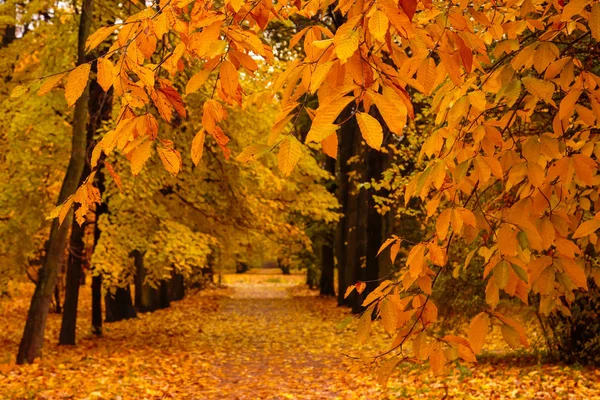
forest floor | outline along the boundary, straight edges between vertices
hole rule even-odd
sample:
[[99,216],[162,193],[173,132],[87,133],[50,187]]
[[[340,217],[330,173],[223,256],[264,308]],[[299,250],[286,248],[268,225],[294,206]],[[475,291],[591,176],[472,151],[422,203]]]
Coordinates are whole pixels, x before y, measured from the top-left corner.
[[[190,294],[167,309],[140,315],[137,319],[104,325],[104,337],[98,338],[89,333],[90,291],[85,287],[81,300],[77,347],[65,347],[56,345],[61,315],[50,314],[43,358],[33,365],[15,366],[14,361],[31,291],[31,286],[18,287],[10,300],[0,301],[0,399],[354,399],[527,398],[600,399],[600,370],[570,368],[533,362],[518,362],[519,354],[497,354],[476,365],[457,368],[447,376],[435,377],[423,366],[406,366],[397,370],[385,388],[378,385],[375,374],[347,355],[361,355],[353,326],[340,331],[340,323],[350,316],[348,311],[335,306],[335,300],[318,297],[316,293],[302,288],[304,275],[241,274],[223,275],[223,282],[228,288],[206,290]],[[390,342],[380,334],[373,345],[366,349],[370,354]]]

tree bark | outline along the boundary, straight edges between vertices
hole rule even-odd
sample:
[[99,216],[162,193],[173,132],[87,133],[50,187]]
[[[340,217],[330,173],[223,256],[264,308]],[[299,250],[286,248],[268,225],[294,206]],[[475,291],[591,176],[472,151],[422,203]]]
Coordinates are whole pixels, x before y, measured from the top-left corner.
[[83,266],[85,259],[85,253],[84,238],[85,224],[80,226],[76,221],[73,221],[71,231],[69,254],[66,281],[65,297],[61,328],[59,336],[59,344],[64,345],[76,345],[76,333],[77,311],[80,283]]
[[[86,265],[84,237],[86,222],[81,227],[77,222],[73,222],[71,230],[70,247],[67,270],[64,309],[59,340],[59,344],[76,345],[76,327],[79,292],[79,286],[85,284],[84,266]],[[91,155],[94,145],[94,137],[102,122],[110,119],[112,110],[112,92],[105,93],[97,81],[93,80],[90,84],[89,92],[88,109],[90,118],[87,125],[86,142],[86,153]],[[81,176],[79,184],[81,185],[92,171],[88,158]],[[92,331],[102,333],[101,324],[102,318],[100,309],[98,314],[100,323],[99,329],[93,324]],[[92,304],[94,307],[94,299],[101,299],[101,294],[92,294]],[[97,64],[93,63],[92,72],[97,73]],[[107,206],[103,204],[96,209],[96,219],[98,216],[98,208]],[[104,180],[103,175],[99,175],[100,179]],[[101,307],[101,302],[95,306]],[[94,284],[91,289],[94,290]]]
[[[61,256],[64,252],[69,228],[74,214],[71,209],[61,226],[57,218],[53,221],[49,238],[45,261],[39,272],[39,278],[31,302],[23,335],[19,348],[17,359],[17,364],[31,363],[40,356],[44,338],[44,333],[52,294],[55,288]],[[58,204],[62,204],[66,199],[76,191],[85,162],[86,140],[86,122],[88,114],[88,107],[89,87],[86,87],[82,95],[75,104],[72,143],[71,156],[58,198]],[[93,0],[83,0],[78,37],[78,64],[85,62],[85,43],[90,31],[92,14]]]
[[[320,294],[324,296],[335,296],[334,279],[335,258],[333,244],[335,240],[335,232],[332,230],[325,239],[321,247],[321,275],[319,284],[320,290]],[[335,172],[336,160],[332,158],[328,157],[325,164],[326,171],[335,176]],[[328,189],[331,193],[335,193],[335,183],[333,182],[329,185]]]
[[[335,259],[337,259],[338,275],[338,305],[350,305],[350,299],[344,299],[344,295],[346,291],[347,287],[355,283],[354,269],[348,268],[347,261],[351,258],[346,251],[348,244],[348,234],[351,224],[348,209],[350,201],[350,175],[352,168],[348,162],[355,154],[355,144],[358,127],[354,119],[351,119],[338,130],[338,182],[338,199],[342,216],[338,224],[336,232]],[[342,114],[341,119],[345,120],[350,117],[352,110],[348,107]]]
[[168,284],[169,288],[169,299],[172,301],[177,301],[183,299],[185,295],[185,286],[184,275],[173,272],[172,277]]
[[[103,330],[102,305],[102,276],[94,273],[92,265],[92,283],[91,287],[92,293],[92,328],[92,333],[98,336],[102,336]],[[94,239],[94,248],[97,246],[102,232],[99,226],[99,218],[108,212],[108,207],[105,201],[103,203],[97,206],[95,212]],[[100,167],[95,176],[95,184],[102,194],[105,188],[104,183],[104,176],[103,169]]]
[[92,333],[98,336],[102,335],[103,326],[102,315],[102,297],[101,293],[102,283],[102,277],[99,275],[92,277],[92,283],[91,287],[92,291]]
[[115,294],[108,293],[105,295],[106,315],[105,322],[114,322],[126,319],[136,318],[137,314],[133,304],[131,296],[130,285],[126,285],[125,287],[117,287]]
[[135,281],[136,287],[135,304],[137,309],[141,312],[151,312],[163,308],[169,307],[171,300],[178,300],[183,298],[184,293],[183,276],[176,274],[172,274],[172,278],[167,281],[161,281],[157,288],[153,287],[145,282],[147,273],[143,261],[143,253],[137,250],[133,250],[129,255],[134,258],[136,270],[136,276]]

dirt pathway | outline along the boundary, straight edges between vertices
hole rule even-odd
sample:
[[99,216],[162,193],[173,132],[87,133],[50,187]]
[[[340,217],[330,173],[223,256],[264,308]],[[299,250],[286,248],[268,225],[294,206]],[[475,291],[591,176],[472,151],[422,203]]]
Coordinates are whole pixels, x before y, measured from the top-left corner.
[[[351,351],[356,335],[350,331],[340,333],[335,326],[347,316],[347,311],[337,308],[334,300],[310,296],[306,290],[290,296],[290,289],[303,281],[305,277],[274,275],[255,276],[243,274],[223,277],[229,289],[209,290],[190,295],[166,309],[147,314],[140,314],[139,318],[105,325],[105,334],[101,339],[88,334],[89,320],[89,288],[84,289],[80,312],[78,342],[77,347],[60,347],[56,345],[61,316],[53,315],[49,318],[43,359],[38,363],[28,366],[1,366],[7,360],[0,360],[0,399],[207,399],[375,399],[380,397],[377,387],[367,373],[357,374],[347,372],[353,362],[341,353]],[[7,326],[8,330],[0,331],[0,354],[7,357],[16,353],[28,296],[23,292],[23,302],[13,301],[2,310],[0,325]]]
[[[357,376],[350,375],[347,371],[351,363],[341,352],[348,351],[348,336],[334,329],[340,318],[332,318],[336,308],[334,302],[312,297],[295,297],[290,294],[290,287],[296,283],[292,277],[276,276],[249,283],[241,282],[230,275],[228,285],[232,290],[229,297],[222,300],[219,312],[202,327],[204,339],[209,342],[214,359],[212,367],[218,380],[214,393],[215,398],[222,398],[222,393],[231,393],[234,398],[302,399],[373,398],[376,388],[366,389]],[[230,325],[232,329],[223,332],[224,325]]]

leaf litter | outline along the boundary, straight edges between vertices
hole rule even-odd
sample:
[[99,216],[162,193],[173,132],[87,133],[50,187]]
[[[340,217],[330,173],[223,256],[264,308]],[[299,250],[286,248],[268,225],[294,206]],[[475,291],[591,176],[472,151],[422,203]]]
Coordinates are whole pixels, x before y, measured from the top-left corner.
[[[104,325],[104,336],[98,338],[89,333],[90,292],[88,287],[83,288],[78,321],[78,346],[57,346],[60,315],[50,314],[42,359],[31,365],[16,366],[14,361],[32,287],[21,286],[10,300],[0,303],[0,357],[0,399],[6,399],[379,399],[447,398],[476,399],[532,398],[539,399],[585,399],[600,398],[600,370],[537,364],[523,365],[489,361],[459,368],[448,375],[435,378],[424,365],[404,364],[396,369],[385,388],[378,384],[376,370],[367,366],[361,356],[354,323],[347,324],[349,311],[336,306],[335,299],[318,297],[316,293],[302,288],[300,275],[224,275],[225,288],[193,292],[167,309],[140,315],[137,319]],[[371,355],[387,343],[381,328],[375,324],[379,335],[365,352]]]

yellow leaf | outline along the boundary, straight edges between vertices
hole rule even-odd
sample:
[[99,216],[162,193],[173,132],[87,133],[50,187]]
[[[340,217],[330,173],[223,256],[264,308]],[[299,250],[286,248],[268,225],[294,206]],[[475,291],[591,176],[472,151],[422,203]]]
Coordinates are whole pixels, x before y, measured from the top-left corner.
[[589,28],[593,37],[596,41],[600,41],[600,3],[595,2],[592,6],[591,11],[589,18]]
[[80,65],[75,69],[69,73],[65,87],[65,96],[67,103],[69,107],[73,105],[80,98],[84,91],[87,85],[90,69],[90,65],[86,63]]
[[486,303],[490,305],[493,310],[497,305],[499,301],[499,290],[497,285],[495,282],[495,278],[491,278],[488,282],[485,293],[486,295]]
[[270,146],[262,144],[252,144],[252,145],[245,147],[241,153],[235,159],[240,162],[248,162],[257,159],[257,156],[260,156],[261,153],[268,152],[271,148]]
[[202,156],[205,138],[205,132],[202,128],[195,136],[192,142],[191,149],[191,155],[192,161],[196,167],[199,163]]
[[[518,341],[525,347],[530,347],[526,336],[526,332],[524,328],[515,320],[511,318],[498,313],[494,313],[495,318],[496,317],[507,326],[513,329],[517,333]],[[514,347],[518,347],[518,343],[514,343],[517,345]]]
[[548,42],[543,42],[535,49],[534,61],[534,65],[537,72],[541,74],[550,64],[556,60],[560,53],[559,49],[555,44]]
[[390,335],[395,332],[397,325],[397,317],[398,311],[394,303],[387,299],[383,299],[380,305],[380,309],[381,321],[384,328]]
[[344,299],[345,299],[354,291],[356,287],[355,285],[352,285],[347,287],[344,295]]
[[446,359],[444,352],[441,348],[438,342],[433,348],[431,352],[430,359],[429,358],[431,369],[435,375],[439,375],[443,374],[445,369]]
[[559,109],[559,118],[562,119],[569,118],[572,114],[575,106],[582,92],[581,90],[575,90],[573,89],[563,98],[560,104]]
[[391,244],[397,240],[395,237],[391,237],[393,238],[389,238],[382,244],[377,253],[376,256],[379,256],[380,253]]
[[505,260],[502,260],[494,267],[493,272],[497,285],[499,289],[505,289],[508,283],[510,275],[510,263]]
[[114,25],[112,26],[104,27],[100,28],[95,32],[89,36],[86,42],[86,53],[94,49],[113,33],[118,26]]
[[358,281],[355,285],[356,287],[357,293],[361,294],[366,288],[366,283],[361,281]]
[[333,124],[336,119],[344,109],[354,98],[350,96],[341,96],[323,105],[320,105],[316,112],[311,128],[324,124]]
[[220,75],[221,87],[224,93],[230,96],[234,96],[236,94],[238,86],[238,72],[233,65],[228,61],[224,61],[220,68]]
[[212,71],[208,69],[206,69],[197,73],[190,78],[186,85],[186,95],[188,95],[195,92],[203,86]]
[[66,73],[61,73],[48,78],[47,78],[41,86],[38,92],[38,96],[42,96],[48,93],[59,83]]
[[587,280],[584,269],[579,265],[575,261],[575,260],[563,257],[559,257],[555,260],[555,264],[556,264],[562,267],[564,271],[571,279],[575,285],[576,285],[587,290]]
[[17,98],[21,96],[27,92],[28,91],[28,87],[20,85],[17,85],[12,91],[10,97],[11,98]]
[[369,336],[371,330],[372,324],[372,320],[371,316],[372,308],[369,308],[365,311],[364,311],[359,320],[357,328],[357,332],[359,343],[364,344]]
[[383,41],[388,30],[389,21],[385,13],[380,10],[376,10],[373,14],[369,20],[368,26],[369,30],[374,38],[379,41]]
[[335,134],[339,126],[335,124],[324,124],[316,125],[314,123],[307,135],[305,141],[306,143],[315,142],[320,142],[329,137]]
[[518,332],[512,327],[508,325],[505,324],[501,326],[501,332],[504,340],[509,344],[511,348],[515,349],[519,347],[519,342],[520,344]]
[[554,84],[550,82],[530,77],[524,77],[522,81],[527,91],[531,94],[545,101],[550,103],[552,100],[552,96],[554,92]]
[[393,263],[394,263],[398,254],[400,248],[401,242],[400,238],[399,240],[398,238],[395,243],[391,246],[390,251],[390,258],[392,262]]
[[369,93],[387,126],[391,132],[397,135],[401,135],[404,127],[407,121],[407,110],[405,105],[400,102],[395,102],[383,95],[373,92],[369,92]]
[[74,201],[73,195],[71,195],[61,204],[55,207],[46,218],[46,220],[50,220],[59,217],[59,223],[61,226],[72,206]]
[[302,153],[302,146],[296,138],[292,136],[286,136],[286,138],[281,142],[279,150],[278,161],[278,165],[279,169],[285,176],[289,176],[293,170],[300,158]]
[[104,164],[106,169],[109,173],[113,180],[116,184],[121,192],[122,192],[122,181],[120,177],[113,168],[111,164],[110,164],[104,160]]
[[417,82],[421,84],[423,88],[425,94],[430,94],[434,88],[436,82],[437,76],[436,66],[435,61],[430,57],[426,57],[422,62],[419,67],[417,71]]
[[584,222],[579,226],[573,235],[573,239],[579,238],[583,237],[588,236],[593,233],[599,228],[600,228],[600,220],[596,219],[592,219]]
[[330,157],[336,159],[337,159],[338,139],[337,134],[333,134],[321,141],[321,145],[324,153]]
[[585,184],[590,186],[594,185],[594,175],[597,168],[596,162],[589,157],[585,155],[581,154],[575,154],[572,159],[573,159],[573,166],[577,177]]
[[586,6],[591,0],[570,0],[567,4],[563,9],[561,17],[561,21],[566,21],[570,19],[574,16],[580,13]]
[[134,176],[140,173],[144,165],[151,155],[152,147],[152,141],[146,140],[136,147],[132,152],[130,161],[131,165],[131,171]]
[[115,68],[112,62],[108,58],[104,57],[98,59],[97,70],[98,68],[97,77],[97,81],[104,91],[107,92],[113,84],[115,76]]
[[161,147],[157,147],[158,154],[166,170],[172,174],[177,175],[181,168],[181,158],[180,153],[176,150],[171,148]]
[[310,93],[314,93],[317,89],[318,90],[327,76],[333,65],[333,61],[329,61],[324,63],[319,64],[312,73],[310,81],[309,90]]
[[[498,244],[498,248],[501,254],[512,256],[517,255],[517,233],[515,229],[509,224],[505,224],[507,223],[501,225],[497,232]],[[503,287],[499,285],[501,288]]]
[[411,276],[416,279],[422,272],[425,265],[425,256],[424,258],[426,248],[423,243],[419,243],[411,249],[407,258],[406,262],[409,267],[409,271]]
[[469,325],[468,336],[469,341],[471,348],[475,354],[479,354],[483,348],[489,328],[490,319],[488,313],[482,312],[475,316]]
[[334,43],[336,54],[342,64],[346,63],[352,56],[358,48],[360,36],[360,28],[356,26],[357,18],[353,18],[353,19],[343,24],[336,32],[334,39]]
[[441,212],[437,219],[436,224],[436,231],[440,240],[444,240],[446,238],[450,224],[451,217],[452,211],[451,209],[446,209]]
[[377,150],[379,150],[383,141],[383,133],[382,128],[379,122],[373,117],[366,113],[359,112],[355,115],[363,138],[369,146]]

